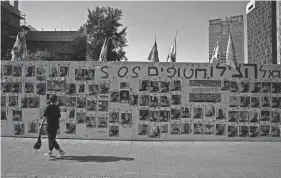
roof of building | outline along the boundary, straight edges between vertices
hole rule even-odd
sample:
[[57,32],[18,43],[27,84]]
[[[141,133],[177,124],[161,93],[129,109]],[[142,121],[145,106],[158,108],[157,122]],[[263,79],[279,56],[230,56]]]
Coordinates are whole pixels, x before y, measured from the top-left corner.
[[79,32],[77,31],[29,31],[31,32],[27,33],[26,38],[29,41],[57,41],[66,42],[74,40],[76,37],[81,36]]

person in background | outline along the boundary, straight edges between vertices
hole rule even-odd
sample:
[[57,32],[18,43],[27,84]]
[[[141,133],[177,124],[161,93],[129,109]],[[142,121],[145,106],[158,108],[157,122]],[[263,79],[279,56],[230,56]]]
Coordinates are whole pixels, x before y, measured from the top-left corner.
[[59,106],[57,106],[58,103],[56,95],[51,95],[49,99],[50,103],[46,108],[46,109],[43,115],[43,119],[42,123],[40,127],[40,132],[42,131],[44,122],[47,120],[47,128],[48,136],[49,148],[49,152],[45,154],[45,156],[51,158],[52,156],[52,152],[54,148],[59,151],[60,156],[63,156],[65,153],[60,147],[56,140],[57,131],[59,127],[59,118],[61,117],[60,110]]

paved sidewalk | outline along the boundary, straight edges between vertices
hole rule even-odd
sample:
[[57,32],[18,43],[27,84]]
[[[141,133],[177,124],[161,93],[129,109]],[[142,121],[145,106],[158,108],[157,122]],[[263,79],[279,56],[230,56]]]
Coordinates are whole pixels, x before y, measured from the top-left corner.
[[201,178],[281,178],[281,143],[267,142],[151,142],[129,141],[99,141],[58,139],[59,144],[67,152],[64,159],[50,160],[45,159],[43,155],[47,152],[47,140],[43,139],[42,147],[36,154],[32,147],[37,139],[23,138],[15,138],[1,137],[1,169],[2,177],[6,178],[10,177],[65,178],[87,177],[89,178],[98,177],[108,177],[141,178]]

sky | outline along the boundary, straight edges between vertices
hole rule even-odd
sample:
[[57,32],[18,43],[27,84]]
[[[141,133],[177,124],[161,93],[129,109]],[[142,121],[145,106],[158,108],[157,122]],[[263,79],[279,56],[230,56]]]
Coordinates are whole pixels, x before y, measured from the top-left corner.
[[[122,9],[124,13],[122,21],[123,25],[128,27],[127,32],[128,47],[125,48],[126,54],[129,61],[141,61],[146,62],[156,37],[158,48],[160,62],[165,62],[171,46],[175,37],[176,32],[178,29],[177,42],[177,62],[208,62],[209,58],[208,52],[209,24],[209,20],[220,18],[224,18],[227,16],[244,15],[244,27],[246,28],[246,19],[245,12],[246,6],[249,1],[178,1],[176,2],[170,1],[101,1],[103,2],[96,1],[19,1],[19,9],[26,14],[26,22],[39,30],[49,31],[60,30],[76,30],[87,20],[87,9],[93,9],[97,6],[108,6]],[[247,39],[246,30],[244,30],[244,38]],[[247,46],[244,42],[245,47],[243,51],[247,51]],[[246,59],[247,62],[247,54],[244,54]]]

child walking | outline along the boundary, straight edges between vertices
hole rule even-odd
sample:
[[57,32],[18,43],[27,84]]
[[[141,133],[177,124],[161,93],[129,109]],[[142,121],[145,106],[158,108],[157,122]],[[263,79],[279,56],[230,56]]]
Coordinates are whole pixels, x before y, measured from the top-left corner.
[[51,95],[49,99],[49,104],[44,112],[43,116],[43,120],[40,127],[40,132],[42,132],[43,126],[43,125],[47,119],[47,128],[48,136],[49,152],[45,154],[46,157],[51,158],[52,156],[52,152],[54,148],[59,151],[60,156],[63,156],[65,153],[60,147],[56,140],[57,131],[59,127],[59,118],[61,117],[60,110],[59,105],[58,107],[57,96],[55,95]]

